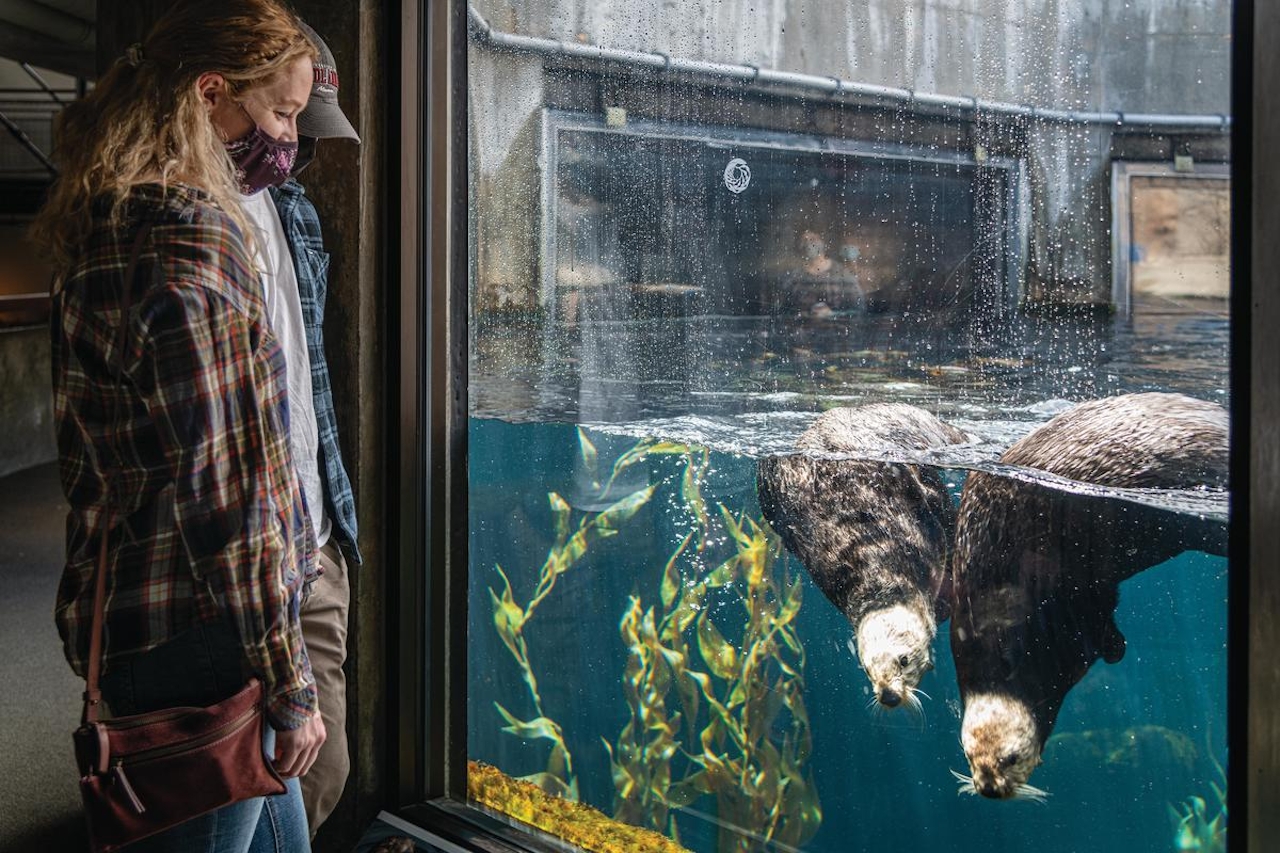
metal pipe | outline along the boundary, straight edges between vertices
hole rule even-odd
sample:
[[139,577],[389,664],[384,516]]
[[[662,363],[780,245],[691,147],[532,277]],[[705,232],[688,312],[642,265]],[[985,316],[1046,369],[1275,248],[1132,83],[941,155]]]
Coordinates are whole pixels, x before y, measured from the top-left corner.
[[725,63],[670,57],[662,53],[614,49],[505,32],[493,29],[474,6],[468,4],[469,33],[474,40],[497,49],[606,62],[793,88],[833,97],[845,95],[976,115],[993,115],[1068,124],[1091,124],[1121,127],[1167,128],[1227,132],[1231,126],[1231,117],[1226,115],[1147,114],[1053,109],[986,100],[974,97],[915,92],[911,90],[794,72],[758,68],[752,65]]
[[757,79],[760,70],[755,67],[705,61],[676,58],[670,58],[668,66],[668,70],[679,73],[696,74],[722,77],[750,82]]
[[756,80],[763,83],[770,83],[804,89],[814,89],[829,95],[835,93],[842,88],[839,78],[825,77],[815,77],[807,74],[769,69],[759,69]]
[[[0,87],[0,97],[11,96],[27,96],[34,95],[30,87]],[[56,89],[53,91],[65,94],[74,94],[74,89],[64,89],[60,90]],[[36,100],[28,98],[34,102],[37,102],[43,105],[45,103],[43,99]]]
[[19,64],[27,74],[51,97],[53,101],[61,105],[66,104],[56,93],[52,88],[34,68],[25,61]]
[[[663,69],[669,66],[670,60],[662,53],[648,53],[607,48],[574,42],[551,42],[552,50],[562,55],[597,61],[612,62],[628,65],[647,66]],[[527,40],[530,37],[518,37]],[[548,40],[534,40],[540,42]]]
[[58,171],[55,165],[44,153],[27,135],[23,130],[12,121],[0,109],[0,124],[3,124],[19,143],[41,162],[52,175],[57,176]]
[[91,44],[94,37],[94,25],[90,22],[35,0],[6,0],[0,7],[0,20],[63,43],[70,47],[79,47]]

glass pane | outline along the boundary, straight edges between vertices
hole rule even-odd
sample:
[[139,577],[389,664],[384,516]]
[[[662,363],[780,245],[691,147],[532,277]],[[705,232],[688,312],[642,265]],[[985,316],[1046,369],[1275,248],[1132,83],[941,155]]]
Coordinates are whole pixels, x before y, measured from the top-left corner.
[[470,303],[468,788],[472,803],[531,833],[549,833],[587,849],[1025,851],[1225,849],[1228,343],[1227,192],[1230,4],[1141,0],[1115,9],[1087,3],[959,2],[487,2],[472,6],[469,76]]

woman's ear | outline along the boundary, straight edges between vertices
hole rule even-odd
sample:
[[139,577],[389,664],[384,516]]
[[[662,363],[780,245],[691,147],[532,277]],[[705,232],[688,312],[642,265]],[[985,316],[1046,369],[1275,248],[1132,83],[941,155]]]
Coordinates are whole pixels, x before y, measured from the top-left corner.
[[225,78],[219,73],[215,72],[206,72],[197,77],[196,88],[207,111],[212,112],[228,95]]

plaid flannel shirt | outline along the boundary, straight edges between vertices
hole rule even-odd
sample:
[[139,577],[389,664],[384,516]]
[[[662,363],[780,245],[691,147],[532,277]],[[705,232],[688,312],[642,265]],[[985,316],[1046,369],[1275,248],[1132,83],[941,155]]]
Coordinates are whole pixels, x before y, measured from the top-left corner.
[[[199,623],[230,618],[242,639],[247,666],[266,683],[269,715],[277,728],[296,728],[315,712],[317,696],[297,616],[305,568],[315,563],[314,539],[289,452],[284,356],[271,331],[259,286],[237,227],[204,193],[187,187],[148,185],[133,190],[122,230],[108,227],[105,204],[95,206],[96,226],[74,265],[54,287],[51,323],[54,406],[62,485],[68,500],[67,560],[57,597],[56,619],[72,669],[86,675],[99,538],[103,533],[108,485],[112,510],[105,619],[104,670],[119,658],[148,650]],[[122,366],[117,363],[115,333],[121,312],[122,279],[136,230],[143,218],[154,223],[134,280]]]
[[320,468],[326,505],[325,512],[333,523],[333,531],[349,556],[357,563],[363,562],[357,543],[357,520],[353,490],[342,460],[329,373],[324,349],[323,324],[327,291],[327,278],[330,256],[325,250],[319,217],[314,206],[305,196],[305,189],[295,180],[290,179],[281,186],[270,189],[293,258],[303,316],[313,392],[313,405],[317,422],[320,450]]

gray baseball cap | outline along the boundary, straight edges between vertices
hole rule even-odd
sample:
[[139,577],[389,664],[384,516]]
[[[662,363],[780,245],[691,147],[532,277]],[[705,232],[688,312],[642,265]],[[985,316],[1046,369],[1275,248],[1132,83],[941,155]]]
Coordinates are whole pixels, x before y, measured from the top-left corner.
[[338,91],[339,79],[333,54],[320,36],[304,22],[297,20],[299,28],[311,39],[319,54],[313,64],[313,83],[310,98],[306,107],[296,120],[299,135],[320,139],[341,138],[354,140],[357,144],[361,141],[354,128],[341,109],[338,102]]

